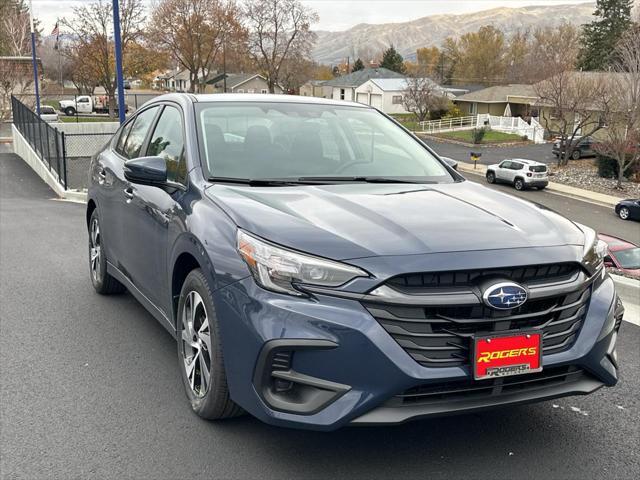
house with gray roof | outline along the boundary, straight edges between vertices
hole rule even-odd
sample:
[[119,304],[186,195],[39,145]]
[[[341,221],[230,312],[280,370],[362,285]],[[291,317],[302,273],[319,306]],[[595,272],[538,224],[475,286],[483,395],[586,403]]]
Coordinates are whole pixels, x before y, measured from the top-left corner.
[[380,68],[367,68],[339,77],[329,80],[323,84],[324,88],[331,88],[331,98],[338,100],[356,101],[356,96],[355,89],[371,79],[401,79],[406,78],[401,74],[388,69],[379,67]]
[[497,116],[520,116],[525,117],[531,115],[531,111],[537,102],[537,96],[533,85],[523,84],[511,84],[507,85],[497,85],[475,91],[456,97],[455,101],[464,115],[489,114]]
[[[268,93],[268,82],[266,78],[259,74],[234,74],[228,73],[226,76],[226,93]],[[207,82],[208,85],[206,91],[208,93],[223,93],[225,86],[224,78],[225,74],[220,74]],[[285,92],[280,85],[275,85],[275,94],[281,94]]]

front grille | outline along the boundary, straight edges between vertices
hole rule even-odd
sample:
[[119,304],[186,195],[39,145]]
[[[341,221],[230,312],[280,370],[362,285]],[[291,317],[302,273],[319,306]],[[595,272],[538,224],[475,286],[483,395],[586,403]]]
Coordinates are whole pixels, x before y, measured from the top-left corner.
[[584,371],[574,366],[561,366],[548,368],[536,373],[524,375],[476,381],[470,380],[442,383],[435,385],[425,385],[414,387],[394,397],[389,401],[387,405],[409,405],[435,403],[449,401],[478,399],[531,391],[540,388],[546,388],[579,381],[586,375]]
[[579,332],[587,312],[591,291],[591,286],[581,284],[576,291],[531,299],[518,308],[500,311],[492,309],[481,303],[470,305],[411,305],[386,303],[369,298],[361,303],[370,313],[410,356],[423,366],[436,367],[469,366],[473,336],[528,329],[542,331],[543,337],[542,342],[544,354],[558,353],[571,348]]
[[480,278],[489,278],[494,277],[505,278],[518,283],[522,283],[531,285],[540,282],[548,283],[567,280],[580,271],[580,264],[569,262],[563,263],[488,269],[480,269],[456,271],[424,273],[414,273],[397,276],[388,280],[387,284],[400,291],[410,291],[421,289],[474,286]]

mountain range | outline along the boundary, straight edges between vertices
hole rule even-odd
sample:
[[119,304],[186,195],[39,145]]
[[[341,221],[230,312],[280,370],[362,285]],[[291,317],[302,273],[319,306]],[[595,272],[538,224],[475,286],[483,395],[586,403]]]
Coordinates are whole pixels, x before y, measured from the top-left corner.
[[432,46],[440,46],[445,38],[452,36],[456,37],[476,30],[485,25],[491,25],[509,35],[520,29],[553,26],[558,26],[564,22],[579,25],[590,22],[595,8],[594,2],[574,5],[531,6],[518,8],[499,8],[459,15],[449,14],[429,16],[403,23],[374,24],[359,24],[345,31],[316,31],[318,38],[312,54],[313,59],[323,64],[334,64],[345,61],[349,56],[352,62],[359,56],[364,60],[369,59],[392,45],[407,59],[415,59],[417,48]]

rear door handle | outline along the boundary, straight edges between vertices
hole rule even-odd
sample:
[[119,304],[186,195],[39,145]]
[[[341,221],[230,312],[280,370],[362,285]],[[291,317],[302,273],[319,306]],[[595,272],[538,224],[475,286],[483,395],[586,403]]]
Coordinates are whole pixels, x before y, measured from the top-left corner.
[[134,198],[135,197],[135,193],[133,188],[132,187],[128,187],[123,190],[123,191],[126,198],[130,200]]

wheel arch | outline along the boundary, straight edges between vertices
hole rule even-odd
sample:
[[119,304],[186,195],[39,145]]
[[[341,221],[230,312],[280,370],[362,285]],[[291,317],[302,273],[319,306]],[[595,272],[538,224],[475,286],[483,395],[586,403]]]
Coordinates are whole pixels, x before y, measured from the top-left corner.
[[86,223],[88,228],[89,224],[89,223],[94,210],[96,210],[97,206],[96,202],[92,199],[90,198],[87,203],[86,214]]

